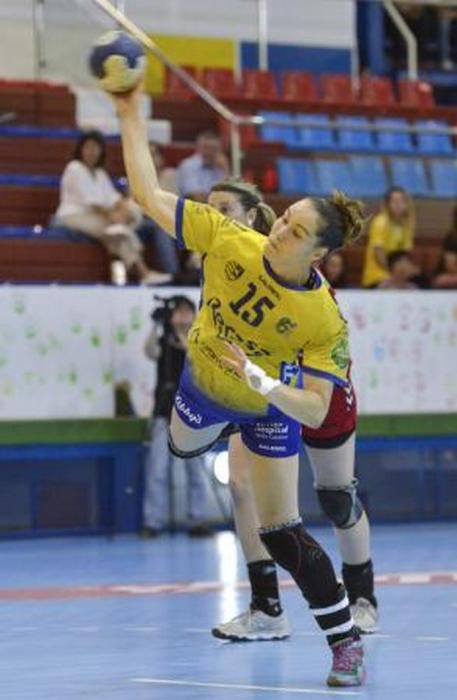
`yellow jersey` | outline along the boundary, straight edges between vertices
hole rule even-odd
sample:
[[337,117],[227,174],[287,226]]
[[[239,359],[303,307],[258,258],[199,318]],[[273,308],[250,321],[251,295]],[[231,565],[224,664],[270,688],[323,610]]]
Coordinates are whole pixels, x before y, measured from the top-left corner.
[[201,307],[190,332],[188,356],[193,383],[206,395],[221,406],[250,415],[266,415],[268,404],[266,398],[255,392],[231,369],[224,366],[221,358],[230,354],[223,341],[232,342],[240,346],[251,360],[263,368],[271,377],[284,379],[284,373],[300,364],[304,371],[343,385],[347,382],[350,362],[347,325],[326,282],[317,270],[312,271],[313,284],[308,287],[292,285],[278,278],[263,255],[266,238],[257,232],[223,215],[208,205],[180,199],[177,206],[176,219],[176,236],[178,245],[205,255]]
[[368,236],[368,241],[365,256],[365,260],[362,279],[362,285],[365,287],[371,287],[378,284],[389,277],[389,272],[378,264],[375,257],[374,249],[378,247],[382,248],[387,255],[392,252],[403,250],[408,251],[412,250],[413,240],[413,226],[409,217],[405,221],[403,224],[396,224],[390,220],[386,212],[381,212],[374,217],[369,227]]

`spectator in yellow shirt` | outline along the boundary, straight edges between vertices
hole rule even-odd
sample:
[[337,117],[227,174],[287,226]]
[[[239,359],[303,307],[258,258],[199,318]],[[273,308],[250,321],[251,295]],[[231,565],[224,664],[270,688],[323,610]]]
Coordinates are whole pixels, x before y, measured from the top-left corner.
[[384,207],[373,219],[369,228],[367,245],[362,280],[362,287],[372,288],[377,286],[389,277],[387,258],[390,253],[400,251],[411,251],[415,232],[415,220],[413,204],[407,193],[403,188],[395,186],[387,191],[384,198]]

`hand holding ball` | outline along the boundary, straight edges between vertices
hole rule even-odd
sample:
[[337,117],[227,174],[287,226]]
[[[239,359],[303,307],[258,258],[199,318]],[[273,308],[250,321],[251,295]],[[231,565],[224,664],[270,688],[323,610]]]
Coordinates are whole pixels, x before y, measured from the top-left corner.
[[98,81],[102,89],[110,93],[119,94],[132,90],[140,82],[145,70],[146,60],[142,46],[126,32],[120,31],[111,31],[102,35],[96,42],[89,56],[89,64],[91,73]]

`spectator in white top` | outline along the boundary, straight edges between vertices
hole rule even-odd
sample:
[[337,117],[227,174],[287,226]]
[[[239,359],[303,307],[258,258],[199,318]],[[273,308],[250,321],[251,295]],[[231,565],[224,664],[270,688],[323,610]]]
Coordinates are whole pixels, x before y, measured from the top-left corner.
[[206,131],[199,134],[196,141],[196,149],[193,155],[181,161],[177,169],[177,179],[179,196],[205,202],[213,185],[225,179],[229,173],[228,161],[222,149],[221,141],[216,133],[210,131]]
[[171,275],[150,270],[145,263],[142,253],[143,246],[135,231],[142,218],[142,211],[132,200],[124,197],[117,191],[104,167],[106,152],[103,136],[98,131],[89,131],[82,134],[76,146],[72,160],[66,166],[61,179],[60,190],[60,202],[54,218],[55,223],[75,229],[101,242],[112,256],[120,258],[128,270],[134,273],[143,284],[150,284],[167,282],[171,279]]

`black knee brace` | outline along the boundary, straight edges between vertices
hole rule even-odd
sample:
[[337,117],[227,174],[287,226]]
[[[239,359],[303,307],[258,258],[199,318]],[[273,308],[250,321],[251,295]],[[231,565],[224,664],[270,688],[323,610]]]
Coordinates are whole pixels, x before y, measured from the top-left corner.
[[346,529],[353,527],[360,519],[364,511],[363,505],[360,500],[357,493],[357,479],[353,479],[352,483],[347,487],[332,488],[316,486],[319,502],[324,513],[337,528]]
[[291,574],[310,606],[319,608],[324,607],[333,603],[338,590],[338,585],[331,561],[325,552],[304,528],[301,519],[273,528],[261,528],[259,532],[262,541],[273,559],[281,566]]

